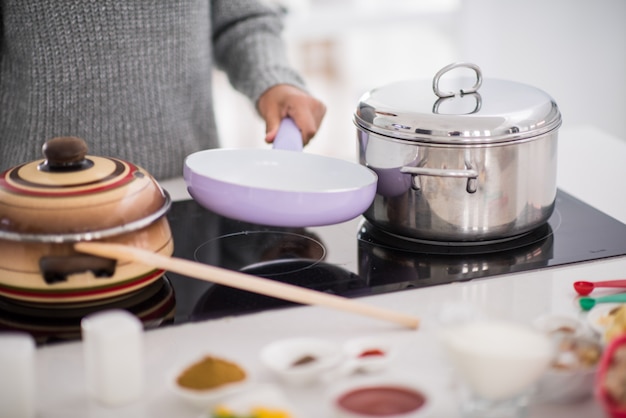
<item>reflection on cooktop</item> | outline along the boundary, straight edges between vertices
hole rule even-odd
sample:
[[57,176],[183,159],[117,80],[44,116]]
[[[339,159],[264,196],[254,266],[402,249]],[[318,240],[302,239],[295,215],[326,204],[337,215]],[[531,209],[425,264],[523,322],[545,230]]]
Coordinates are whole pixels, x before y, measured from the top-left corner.
[[[304,259],[287,260],[287,259],[260,263],[241,269],[241,271],[250,274],[333,294],[351,295],[367,286],[356,274],[337,266],[323,262],[314,262]],[[220,317],[238,312],[245,312],[249,313],[292,305],[292,303],[278,299],[224,286],[215,285],[209,288],[202,296],[193,308],[192,320]]]
[[51,304],[13,300],[5,297],[0,297],[0,331],[18,331],[31,333],[38,345],[80,339],[81,335],[81,321],[84,316],[106,309],[124,309],[136,315],[141,321],[145,329],[152,329],[173,323],[175,307],[175,300],[174,289],[165,274],[159,279],[143,288],[120,296],[88,302],[75,302],[63,304]]
[[408,245],[402,248],[378,243],[373,239],[368,224],[364,220],[359,233],[359,274],[367,280],[370,286],[386,286],[398,289],[419,287],[460,281],[545,267],[553,255],[554,237],[549,223],[516,240],[504,242],[500,251],[492,245],[481,246],[437,246],[418,244],[414,246]]
[[[347,297],[380,294],[414,288],[489,277],[496,279],[500,275],[605,258],[626,255],[626,225],[559,190],[554,213],[546,224],[518,239],[478,246],[433,245],[393,236],[376,229],[361,217],[340,224],[310,228],[281,228],[250,224],[222,217],[203,208],[192,200],[173,203],[168,216],[174,240],[174,256],[184,258]],[[0,330],[24,330],[34,335],[39,342],[49,342],[80,338],[79,323],[81,317],[95,310],[114,307],[131,310],[143,319],[146,328],[249,313],[292,306],[291,303],[168,272],[167,277],[135,293],[131,297],[87,307],[74,306],[70,307],[25,306],[0,298]]]
[[422,241],[398,236],[381,230],[365,220],[360,223],[358,234],[358,238],[361,242],[370,244],[379,247],[384,247],[391,250],[419,254],[459,255],[482,255],[490,253],[501,253],[518,250],[541,243],[551,238],[554,231],[551,224],[556,224],[557,229],[561,213],[557,210],[551,221],[538,227],[531,231],[515,237],[496,241],[482,241],[478,243],[462,242],[448,242],[434,243],[430,241]]
[[[517,239],[477,246],[432,245],[404,240],[378,230],[362,218],[331,226],[308,228],[279,228],[250,224],[225,218],[203,209],[193,201],[175,202],[168,216],[173,230],[175,246],[175,256],[199,260],[206,263],[348,297],[379,294],[406,289],[481,278],[621,255],[626,255],[626,225],[559,190],[554,213],[546,224]],[[287,302],[168,273],[176,289],[177,301],[176,323],[223,316],[236,315],[289,306]]]

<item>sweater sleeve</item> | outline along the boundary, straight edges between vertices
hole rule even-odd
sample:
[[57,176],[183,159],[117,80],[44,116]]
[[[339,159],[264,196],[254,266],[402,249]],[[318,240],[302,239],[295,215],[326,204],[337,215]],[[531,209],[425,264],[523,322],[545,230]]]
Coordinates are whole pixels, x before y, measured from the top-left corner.
[[281,36],[283,27],[280,12],[258,1],[248,0],[213,0],[212,5],[212,36],[214,56],[217,67],[225,72],[234,88],[248,97],[256,104],[262,93],[272,86],[283,83],[290,84],[305,90],[304,82],[297,72],[289,65],[283,40]]

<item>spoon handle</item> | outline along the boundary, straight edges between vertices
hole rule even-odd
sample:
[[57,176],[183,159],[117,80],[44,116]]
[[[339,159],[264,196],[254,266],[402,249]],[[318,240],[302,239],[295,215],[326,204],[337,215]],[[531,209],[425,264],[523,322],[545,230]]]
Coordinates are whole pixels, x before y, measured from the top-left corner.
[[593,283],[595,287],[626,287],[626,279],[622,279],[618,280],[613,280],[603,281],[591,282]]
[[418,329],[419,319],[411,315],[323,292],[225,269],[180,258],[169,257],[140,248],[127,245],[99,242],[80,242],[75,244],[76,251],[97,255],[122,261],[134,261],[140,264],[179,273],[194,278],[298,303],[311,305],[324,306],[367,316],[396,323],[412,329]]
[[614,302],[618,303],[622,302],[626,302],[626,293],[620,293],[618,294],[603,296],[595,299],[596,303],[610,303]]

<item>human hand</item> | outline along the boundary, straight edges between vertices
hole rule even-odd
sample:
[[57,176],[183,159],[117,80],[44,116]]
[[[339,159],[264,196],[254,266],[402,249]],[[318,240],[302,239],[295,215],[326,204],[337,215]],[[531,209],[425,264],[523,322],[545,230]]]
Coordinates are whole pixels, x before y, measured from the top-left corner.
[[265,140],[269,143],[273,142],[278,130],[281,120],[288,116],[292,119],[298,127],[302,135],[303,144],[306,145],[311,140],[318,130],[320,126],[326,111],[326,107],[323,103],[302,90],[294,86],[286,84],[280,84],[270,88],[263,93],[259,99],[257,104],[259,112],[266,123],[266,136]]

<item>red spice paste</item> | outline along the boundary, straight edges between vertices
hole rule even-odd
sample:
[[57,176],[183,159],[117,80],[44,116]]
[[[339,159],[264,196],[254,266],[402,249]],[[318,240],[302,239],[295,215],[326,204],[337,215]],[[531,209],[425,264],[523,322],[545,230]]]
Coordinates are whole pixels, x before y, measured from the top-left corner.
[[385,352],[379,349],[369,349],[360,353],[358,357],[362,357],[361,358],[365,357],[380,356],[384,356],[385,354]]
[[392,386],[374,386],[356,389],[348,392],[339,397],[337,401],[338,405],[345,410],[367,416],[378,417],[392,416],[396,414],[412,412],[420,408],[425,404],[426,400],[425,396],[419,392],[408,388]]

